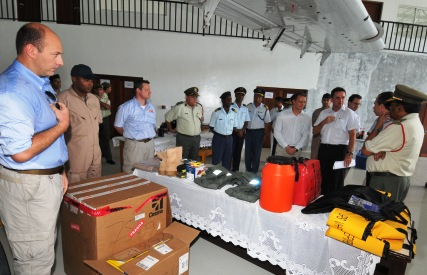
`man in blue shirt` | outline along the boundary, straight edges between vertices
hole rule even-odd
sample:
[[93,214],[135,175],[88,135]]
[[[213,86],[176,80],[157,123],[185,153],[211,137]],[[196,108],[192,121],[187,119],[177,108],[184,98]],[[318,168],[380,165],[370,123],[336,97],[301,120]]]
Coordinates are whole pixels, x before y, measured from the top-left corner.
[[39,23],[30,23],[21,27],[16,36],[17,59],[0,76],[0,152],[0,217],[5,225],[6,232],[14,257],[14,266],[15,274],[50,274],[55,256],[54,249],[57,217],[62,198],[67,189],[68,183],[64,170],[64,164],[69,157],[63,134],[69,126],[69,110],[63,103],[55,103],[56,99],[48,77],[53,75],[56,69],[63,65],[62,54],[62,45],[59,38],[51,29]]
[[243,87],[239,87],[234,90],[235,96],[235,101],[232,105],[233,108],[237,110],[238,127],[233,131],[232,160],[232,171],[239,171],[242,150],[244,143],[245,139],[245,135],[246,129],[250,120],[249,114],[247,106],[243,104],[243,100],[246,94],[246,89]]
[[122,104],[119,108],[117,112],[114,125],[117,131],[126,138],[123,153],[123,172],[131,172],[134,164],[154,157],[154,143],[153,139],[156,135],[156,114],[155,107],[147,100],[151,97],[150,82],[141,78],[140,80],[135,81],[134,86],[135,92],[136,94],[134,98]]
[[212,113],[210,123],[210,128],[214,134],[212,142],[212,164],[215,165],[221,162],[223,167],[229,170],[231,169],[232,145],[233,140],[232,136],[233,130],[235,130],[238,124],[237,110],[231,107],[232,101],[231,92],[225,92],[220,96],[222,103],[222,107],[218,108]]

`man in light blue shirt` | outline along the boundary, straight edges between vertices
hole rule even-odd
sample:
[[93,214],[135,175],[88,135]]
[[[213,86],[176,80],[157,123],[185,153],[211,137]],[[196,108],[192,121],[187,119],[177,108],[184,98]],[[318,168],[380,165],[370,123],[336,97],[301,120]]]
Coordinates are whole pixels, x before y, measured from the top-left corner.
[[234,90],[235,96],[235,101],[232,105],[233,108],[237,110],[238,126],[233,132],[232,159],[232,166],[231,170],[235,172],[240,170],[239,169],[241,158],[241,154],[243,146],[245,139],[245,135],[246,129],[250,120],[248,109],[246,105],[242,103],[244,98],[246,94],[246,89],[242,87],[239,87]]
[[216,109],[211,115],[210,128],[214,134],[212,142],[212,164],[215,165],[221,162],[223,167],[229,170],[231,169],[232,143],[233,141],[232,134],[233,130],[235,130],[238,125],[237,110],[231,107],[232,102],[231,93],[229,92],[225,92],[220,96],[222,103],[222,107]]
[[6,232],[14,257],[14,266],[15,274],[50,274],[55,258],[54,246],[56,237],[56,226],[58,213],[62,198],[67,189],[68,183],[64,168],[64,164],[69,157],[63,134],[69,126],[69,110],[63,103],[55,103],[56,99],[55,94],[49,82],[48,76],[52,76],[57,68],[63,65],[62,54],[62,45],[57,35],[46,26],[39,23],[28,23],[21,27],[16,36],[17,58],[0,76],[0,217],[5,225]]
[[262,103],[262,101],[265,95],[265,91],[259,87],[254,90],[254,99],[253,103],[248,104],[248,109],[251,121],[249,122],[248,127],[246,131],[245,144],[245,161],[246,171],[256,174],[258,173],[260,162],[260,158],[262,149],[263,139],[267,132],[271,121],[270,114],[268,107]]
[[134,82],[134,88],[136,94],[134,98],[122,104],[119,108],[117,112],[114,125],[117,131],[125,137],[126,139],[123,152],[123,172],[131,172],[134,164],[154,157],[154,143],[153,139],[156,135],[156,114],[155,107],[147,100],[151,97],[150,82],[141,78],[141,79]]

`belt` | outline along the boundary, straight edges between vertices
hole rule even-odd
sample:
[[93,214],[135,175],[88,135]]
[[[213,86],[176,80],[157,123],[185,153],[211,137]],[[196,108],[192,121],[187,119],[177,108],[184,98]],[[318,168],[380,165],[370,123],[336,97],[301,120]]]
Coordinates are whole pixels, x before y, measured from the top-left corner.
[[258,129],[247,129],[245,130],[251,132],[254,131],[262,131],[260,130],[264,131],[264,128],[260,128]]
[[319,145],[327,147],[336,147],[345,146],[349,146],[345,144],[328,144],[322,143]]
[[230,137],[233,135],[229,134],[231,135],[226,135],[220,134],[216,132],[214,132],[214,134],[224,137]]
[[148,138],[139,140],[135,139],[129,139],[131,140],[139,142],[142,142],[147,143],[153,139],[154,138]]
[[64,165],[62,165],[57,167],[48,169],[37,169],[19,170],[10,168],[3,166],[5,169],[16,172],[22,174],[42,175],[47,175],[62,174],[65,168],[64,169]]
[[370,172],[368,173],[372,176],[386,176],[399,177],[401,177],[397,175],[390,172]]
[[189,135],[183,134],[178,132],[178,134],[186,137],[190,137],[193,138],[201,136],[199,135],[201,134],[197,135]]

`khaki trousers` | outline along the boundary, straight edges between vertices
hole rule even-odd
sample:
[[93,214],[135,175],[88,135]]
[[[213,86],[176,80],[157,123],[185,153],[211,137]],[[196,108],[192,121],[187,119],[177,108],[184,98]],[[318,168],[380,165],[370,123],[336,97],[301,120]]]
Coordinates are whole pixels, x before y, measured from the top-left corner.
[[135,141],[137,140],[126,139],[125,142],[123,152],[123,172],[131,172],[133,169],[133,165],[142,161],[152,159],[154,156],[154,142],[155,141],[151,140],[147,143]]
[[56,236],[56,226],[59,209],[63,197],[62,188],[62,176],[59,174],[44,176],[38,175],[27,175],[8,170],[0,166],[0,217],[4,224],[8,240],[12,250],[14,260],[13,267],[15,275],[46,275],[51,274],[51,269],[54,263],[55,256],[54,247]]

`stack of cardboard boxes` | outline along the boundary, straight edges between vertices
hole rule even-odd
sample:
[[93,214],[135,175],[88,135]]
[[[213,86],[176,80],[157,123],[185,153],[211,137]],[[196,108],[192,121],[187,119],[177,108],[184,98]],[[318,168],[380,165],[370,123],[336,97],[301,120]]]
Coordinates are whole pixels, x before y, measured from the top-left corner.
[[61,208],[61,226],[63,247],[64,265],[65,272],[69,275],[82,274],[144,274],[188,274],[189,260],[189,245],[197,236],[199,231],[178,223],[171,224],[171,211],[166,187],[126,173],[82,181],[70,187]]

